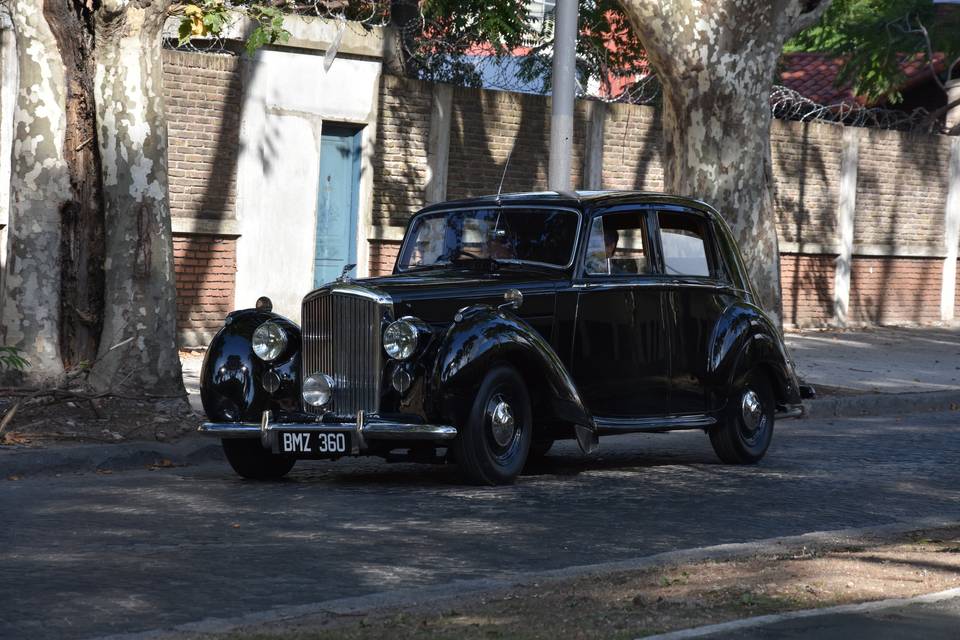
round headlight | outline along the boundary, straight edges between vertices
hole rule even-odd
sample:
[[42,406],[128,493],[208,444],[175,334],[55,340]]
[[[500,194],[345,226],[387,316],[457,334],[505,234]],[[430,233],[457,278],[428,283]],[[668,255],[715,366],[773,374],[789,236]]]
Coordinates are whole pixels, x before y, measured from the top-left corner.
[[384,330],[383,339],[383,345],[386,352],[390,357],[399,360],[403,360],[412,356],[417,346],[419,332],[413,323],[405,319],[401,319],[392,323]]
[[252,340],[252,347],[255,354],[261,359],[268,362],[277,359],[283,352],[287,345],[287,337],[285,332],[278,324],[268,321],[259,326],[254,332]]
[[319,407],[327,404],[330,400],[334,383],[333,379],[328,375],[321,373],[315,373],[305,379],[302,388],[302,395],[304,402],[309,405]]

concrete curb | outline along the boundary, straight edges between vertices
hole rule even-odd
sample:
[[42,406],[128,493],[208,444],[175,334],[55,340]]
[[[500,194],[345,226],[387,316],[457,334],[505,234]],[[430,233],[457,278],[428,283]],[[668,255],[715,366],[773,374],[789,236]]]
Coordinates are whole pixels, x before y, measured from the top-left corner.
[[207,633],[215,634],[264,625],[288,622],[302,622],[306,619],[322,616],[355,616],[391,608],[436,607],[460,598],[495,594],[506,590],[580,577],[643,570],[664,566],[711,560],[725,560],[762,554],[788,554],[815,546],[840,547],[863,543],[876,543],[898,538],[910,532],[960,525],[960,512],[951,518],[937,517],[919,519],[908,523],[896,523],[872,527],[816,532],[744,543],[736,543],[671,551],[632,559],[552,570],[520,573],[496,577],[455,581],[450,583],[375,593],[361,596],[334,599],[301,605],[280,606],[231,618],[210,618],[167,628],[103,636],[96,640],[158,640]]
[[0,480],[12,476],[31,476],[70,472],[104,470],[116,471],[142,468],[168,460],[175,465],[183,465],[223,459],[222,450],[218,442],[194,435],[173,443],[135,441],[115,444],[84,444],[62,445],[46,448],[17,447],[0,449]]
[[819,419],[841,417],[873,416],[954,410],[960,410],[960,391],[915,392],[895,394],[885,393],[863,394],[847,396],[830,396],[805,402],[805,417]]

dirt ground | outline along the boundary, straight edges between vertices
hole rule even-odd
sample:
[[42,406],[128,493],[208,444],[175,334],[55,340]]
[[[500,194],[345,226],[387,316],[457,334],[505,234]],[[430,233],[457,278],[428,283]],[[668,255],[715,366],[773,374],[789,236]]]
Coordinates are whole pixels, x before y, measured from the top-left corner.
[[174,441],[194,431],[198,418],[189,407],[186,398],[165,398],[101,397],[84,389],[69,387],[63,390],[46,389],[39,393],[12,389],[8,394],[0,393],[0,446],[44,446],[56,442],[92,443],[97,442],[122,442],[131,440]]
[[678,565],[641,571],[599,575],[527,585],[506,592],[448,600],[429,608],[348,616],[329,615],[289,621],[267,627],[241,629],[227,634],[191,636],[195,638],[241,640],[370,640],[382,638],[457,639],[514,638],[518,639],[597,638],[629,638],[772,613],[918,595],[960,587],[960,527],[915,533],[895,542],[871,543],[860,546],[801,548],[779,555],[761,555],[732,560]]

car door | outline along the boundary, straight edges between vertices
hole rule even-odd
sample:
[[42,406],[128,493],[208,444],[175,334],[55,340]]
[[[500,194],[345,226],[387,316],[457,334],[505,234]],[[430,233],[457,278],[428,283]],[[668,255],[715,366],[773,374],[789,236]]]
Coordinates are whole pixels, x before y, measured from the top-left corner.
[[665,303],[668,290],[666,282],[656,271],[656,261],[651,253],[648,230],[651,211],[634,207],[612,209],[598,214],[589,221],[588,240],[581,253],[581,260],[574,283],[578,296],[571,364],[572,375],[584,401],[594,417],[624,419],[662,415],[667,411],[669,382],[669,341],[664,328]]
[[669,322],[672,327],[671,342],[670,412],[677,415],[704,414],[717,406],[718,399],[712,397],[713,390],[710,385],[710,356],[716,326],[725,310],[734,299],[729,279],[716,248],[715,238],[709,218],[700,212],[679,207],[661,207],[656,216],[658,245],[665,277],[670,281],[667,309]]

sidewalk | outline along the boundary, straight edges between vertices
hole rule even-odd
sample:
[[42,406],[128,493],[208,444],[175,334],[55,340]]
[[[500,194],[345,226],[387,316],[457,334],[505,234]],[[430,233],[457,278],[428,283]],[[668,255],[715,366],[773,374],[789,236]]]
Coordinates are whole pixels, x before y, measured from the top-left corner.
[[808,416],[817,417],[868,415],[960,408],[960,327],[880,327],[854,330],[812,330],[786,333],[786,343],[796,363],[798,376],[817,389],[817,399],[805,402]]

